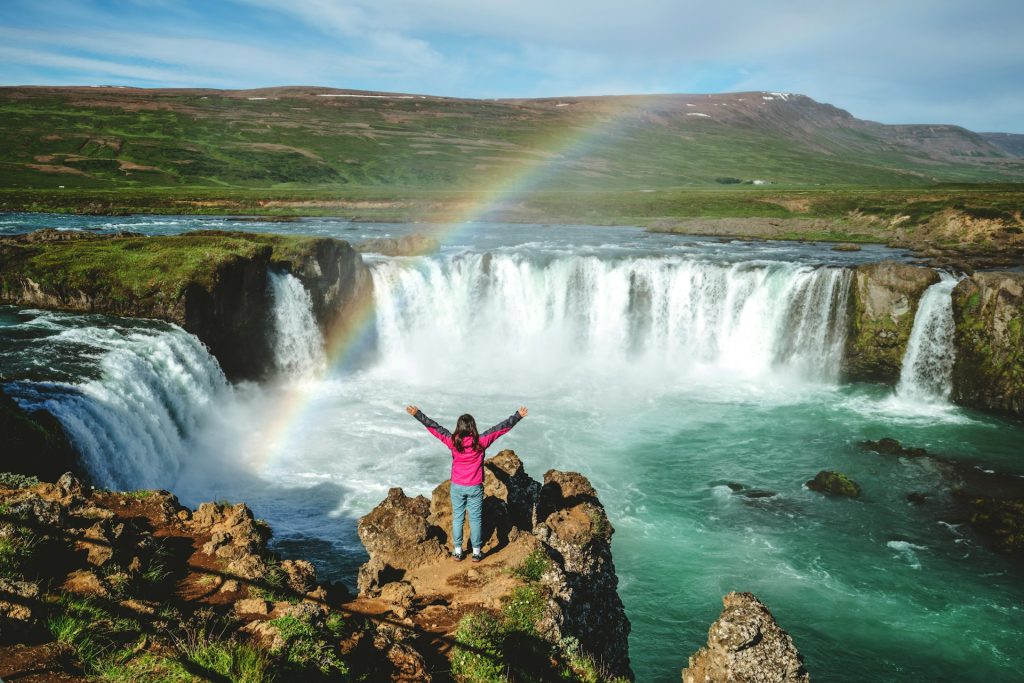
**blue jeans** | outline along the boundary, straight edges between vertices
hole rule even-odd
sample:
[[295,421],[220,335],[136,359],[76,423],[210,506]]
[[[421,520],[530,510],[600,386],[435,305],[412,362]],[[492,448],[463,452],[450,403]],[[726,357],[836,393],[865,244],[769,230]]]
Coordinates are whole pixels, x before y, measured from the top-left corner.
[[452,538],[454,550],[461,552],[463,540],[463,529],[465,514],[468,507],[472,548],[482,548],[482,517],[484,494],[483,484],[472,486],[465,486],[452,483],[450,493],[453,517],[452,526]]

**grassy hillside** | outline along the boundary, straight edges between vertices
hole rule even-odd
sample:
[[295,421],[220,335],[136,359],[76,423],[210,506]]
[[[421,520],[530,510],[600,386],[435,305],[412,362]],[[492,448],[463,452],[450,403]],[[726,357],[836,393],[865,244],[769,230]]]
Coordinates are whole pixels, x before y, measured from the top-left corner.
[[1024,159],[972,132],[952,126],[888,126],[859,120],[838,109],[803,96],[762,93],[612,97],[490,101],[360,93],[313,88],[279,88],[254,91],[148,90],[113,88],[0,88],[0,187],[97,189],[202,188],[310,189],[363,195],[375,189],[469,191],[516,184],[527,190],[572,191],[634,191],[764,181],[779,185],[826,185],[922,186],[940,182],[1024,181]]

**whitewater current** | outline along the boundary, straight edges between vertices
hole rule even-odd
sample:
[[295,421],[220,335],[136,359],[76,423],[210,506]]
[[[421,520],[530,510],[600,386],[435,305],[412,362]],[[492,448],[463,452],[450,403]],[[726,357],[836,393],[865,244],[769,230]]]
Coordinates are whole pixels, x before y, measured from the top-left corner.
[[[375,290],[374,351],[355,364],[325,356],[308,294],[294,276],[270,273],[276,378],[268,383],[230,385],[204,346],[178,327],[161,323],[0,307],[0,348],[5,389],[27,408],[46,407],[58,417],[97,483],[115,488],[168,487],[190,505],[209,499],[244,500],[272,524],[279,552],[315,561],[323,577],[352,582],[364,555],[354,524],[394,486],[426,496],[447,474],[445,454],[402,409],[413,402],[444,424],[468,410],[489,426],[525,403],[532,412],[496,446],[514,448],[536,479],[550,468],[581,471],[594,482],[616,531],[612,545],[621,594],[633,626],[630,655],[639,681],[676,681],[687,656],[703,644],[726,591],[751,590],[767,602],[805,656],[812,675],[827,680],[940,680],[1004,680],[1016,674],[1015,653],[1024,634],[1024,590],[1019,568],[986,550],[955,515],[944,470],[927,459],[908,461],[863,453],[856,442],[885,436],[1019,478],[1022,426],[958,408],[948,401],[953,356],[950,297],[956,279],[945,276],[922,298],[897,388],[841,384],[839,368],[849,317],[850,259],[891,257],[890,253],[837,254],[811,245],[734,243],[679,239],[613,228],[479,226],[431,257],[368,257]],[[803,483],[821,469],[841,469],[865,488],[861,501],[833,500],[807,490]],[[396,234],[398,227],[322,223],[309,226],[243,225],[243,229],[300,230],[338,236]],[[148,227],[108,217],[109,229],[184,230],[210,228],[209,221],[159,216]],[[772,494],[754,499],[734,492],[737,484]],[[926,494],[928,504],[914,508],[905,498],[910,491]]]

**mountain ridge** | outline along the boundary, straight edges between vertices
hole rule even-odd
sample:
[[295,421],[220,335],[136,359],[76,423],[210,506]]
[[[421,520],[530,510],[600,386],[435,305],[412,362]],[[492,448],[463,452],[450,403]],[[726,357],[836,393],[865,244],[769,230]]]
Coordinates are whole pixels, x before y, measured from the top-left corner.
[[488,187],[512,174],[544,176],[538,184],[550,189],[635,189],[713,185],[732,182],[814,185],[920,186],[943,182],[1024,182],[1024,148],[1013,134],[982,134],[949,124],[885,124],[859,119],[841,108],[802,95],[776,92],[593,96],[487,100],[302,86],[284,86],[243,90],[130,88],[113,86],[0,86],[0,181],[9,187],[33,188],[204,187],[387,187],[441,189]]

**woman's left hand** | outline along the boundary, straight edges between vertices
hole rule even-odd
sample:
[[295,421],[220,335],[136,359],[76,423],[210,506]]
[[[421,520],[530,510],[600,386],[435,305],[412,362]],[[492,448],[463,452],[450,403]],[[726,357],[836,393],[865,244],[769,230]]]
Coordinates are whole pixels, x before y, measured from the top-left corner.
[[522,418],[526,417],[528,413],[528,409],[524,406],[523,406],[518,409],[518,413]]
[[415,416],[418,411],[419,413],[419,409],[418,407],[413,405],[410,405],[406,407],[406,412],[407,412],[411,415]]

